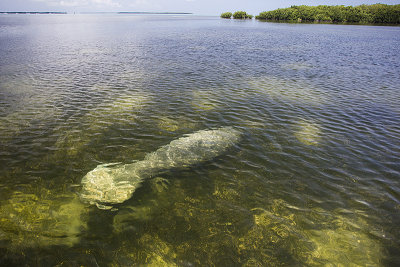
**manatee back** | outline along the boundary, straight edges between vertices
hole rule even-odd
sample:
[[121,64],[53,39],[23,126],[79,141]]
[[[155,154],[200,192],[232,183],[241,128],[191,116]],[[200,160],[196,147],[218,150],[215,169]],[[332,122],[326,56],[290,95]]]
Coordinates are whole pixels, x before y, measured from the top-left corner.
[[231,127],[224,127],[214,130],[202,130],[175,140],[168,144],[149,154],[145,157],[145,161],[149,161],[161,168],[186,167],[208,161],[220,155],[233,146],[239,141],[241,133]]

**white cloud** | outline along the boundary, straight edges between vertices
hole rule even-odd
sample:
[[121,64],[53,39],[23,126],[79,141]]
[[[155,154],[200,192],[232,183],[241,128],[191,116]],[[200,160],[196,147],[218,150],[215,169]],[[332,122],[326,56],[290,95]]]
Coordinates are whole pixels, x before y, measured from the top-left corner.
[[119,7],[121,7],[121,4],[117,2],[115,2],[111,0],[91,0],[91,3],[102,6]]
[[[87,1],[70,1],[66,0],[68,1],[62,1],[58,2],[59,5],[65,7],[73,7],[84,6],[88,5]],[[53,5],[57,5],[55,2]]]
[[121,7],[121,5],[118,1],[110,0],[32,0],[30,1],[36,2],[40,2],[47,3],[47,5],[52,6],[73,7],[88,7],[92,6],[99,7]]
[[133,8],[141,9],[146,10],[156,10],[161,8],[161,5],[151,0],[137,0],[133,2],[135,3],[130,4],[129,6]]

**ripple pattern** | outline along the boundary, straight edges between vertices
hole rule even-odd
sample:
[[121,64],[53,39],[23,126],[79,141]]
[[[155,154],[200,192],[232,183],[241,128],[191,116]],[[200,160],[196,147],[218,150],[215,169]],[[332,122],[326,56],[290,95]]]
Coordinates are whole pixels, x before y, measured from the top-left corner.
[[[163,265],[257,266],[274,265],[327,265],[400,266],[400,105],[400,36],[398,27],[269,23],[190,16],[74,15],[57,16],[0,15],[0,265],[53,265],[64,264],[129,266],[146,264]],[[199,130],[231,126],[245,134],[238,146],[214,160],[188,169],[161,172],[159,176],[146,180],[130,199],[109,212],[88,206],[76,200],[82,177],[99,164],[117,162],[126,164],[143,159],[145,155],[176,139]]]

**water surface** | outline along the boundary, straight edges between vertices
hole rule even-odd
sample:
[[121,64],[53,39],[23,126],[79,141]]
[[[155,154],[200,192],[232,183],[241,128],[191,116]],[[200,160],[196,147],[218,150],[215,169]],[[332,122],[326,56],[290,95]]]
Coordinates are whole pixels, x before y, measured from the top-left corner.
[[[253,266],[298,265],[389,266],[400,265],[400,27],[391,27],[309,24],[288,24],[226,20],[212,17],[149,15],[0,15],[0,264],[52,266],[65,264],[91,266],[128,266],[145,264],[159,266]],[[99,164],[115,162],[131,163],[175,139],[198,130],[217,128],[230,125],[243,132],[243,139],[234,149],[212,161],[189,169],[168,171],[146,181],[129,200],[108,211],[81,202],[78,196],[82,177]]]

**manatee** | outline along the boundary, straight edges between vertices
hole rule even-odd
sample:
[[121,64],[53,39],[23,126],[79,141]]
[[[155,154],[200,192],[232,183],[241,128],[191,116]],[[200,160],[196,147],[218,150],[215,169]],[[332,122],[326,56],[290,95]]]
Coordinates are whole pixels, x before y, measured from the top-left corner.
[[221,128],[209,130],[202,130],[187,135],[173,141],[167,145],[161,147],[154,152],[147,154],[143,160],[128,164],[115,163],[98,165],[95,169],[87,173],[82,179],[81,199],[85,202],[95,204],[100,208],[108,208],[104,205],[122,203],[130,198],[134,192],[146,178],[154,177],[163,172],[174,169],[185,168],[209,161],[222,154],[239,142],[241,136],[241,132],[231,127],[221,127]]

